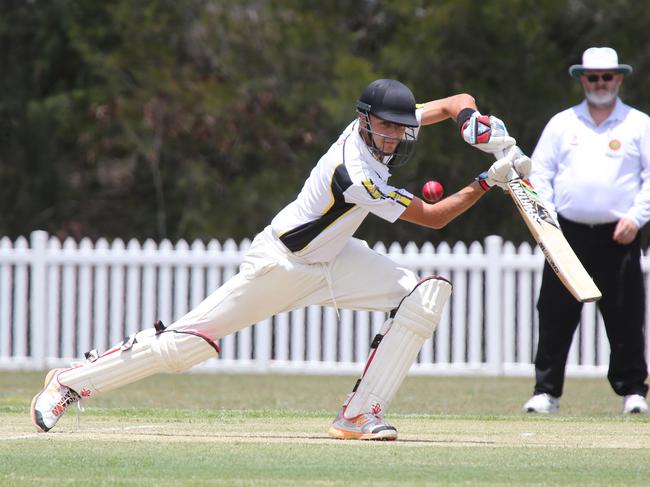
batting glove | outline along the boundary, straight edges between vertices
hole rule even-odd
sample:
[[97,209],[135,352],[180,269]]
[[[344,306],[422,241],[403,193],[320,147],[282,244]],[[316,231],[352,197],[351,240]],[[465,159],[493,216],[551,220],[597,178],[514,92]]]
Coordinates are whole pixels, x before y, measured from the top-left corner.
[[464,140],[469,144],[485,152],[493,154],[503,151],[516,144],[516,140],[508,135],[508,132],[503,121],[496,117],[487,115],[481,115],[478,111],[474,111],[471,116],[462,122],[461,129],[461,134]]
[[508,151],[506,156],[499,159],[486,171],[480,174],[476,179],[485,191],[489,190],[493,186],[497,186],[506,191],[508,182],[518,178],[526,178],[530,174],[531,168],[531,160],[517,146],[513,146]]

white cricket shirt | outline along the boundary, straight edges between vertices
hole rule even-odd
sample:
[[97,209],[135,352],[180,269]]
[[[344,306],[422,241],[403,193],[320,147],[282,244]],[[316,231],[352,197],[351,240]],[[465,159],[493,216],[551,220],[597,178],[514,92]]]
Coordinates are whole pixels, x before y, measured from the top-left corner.
[[555,211],[571,221],[587,224],[612,223],[624,216],[634,221],[640,228],[650,219],[650,118],[645,114],[625,104],[618,98],[614,110],[607,119],[597,126],[590,115],[586,101],[555,115],[547,124],[532,155],[532,166],[531,181],[543,198],[554,206]]
[[273,233],[293,252],[311,263],[330,261],[340,252],[370,212],[390,222],[396,221],[410,204],[413,196],[410,192],[389,185],[390,170],[386,166],[375,159],[358,132],[358,120],[354,120],[341,134],[338,139],[321,158],[310,174],[297,198],[278,213],[271,223]]

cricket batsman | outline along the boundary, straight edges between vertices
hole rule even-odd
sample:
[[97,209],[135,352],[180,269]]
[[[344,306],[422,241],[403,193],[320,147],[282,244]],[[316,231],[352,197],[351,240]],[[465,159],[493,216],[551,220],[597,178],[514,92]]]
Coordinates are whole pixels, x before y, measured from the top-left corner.
[[[240,266],[240,272],[217,289],[194,309],[166,328],[158,321],[154,327],[136,333],[99,356],[92,354],[84,364],[65,369],[53,369],[46,375],[44,387],[34,398],[31,405],[32,421],[41,432],[49,431],[72,404],[161,372],[181,372],[219,353],[219,339],[274,315],[311,305],[386,312],[388,317],[371,344],[371,352],[363,372],[329,429],[330,436],[341,439],[396,440],[398,430],[387,423],[384,416],[424,342],[433,335],[453,286],[439,275],[420,278],[352,236],[370,212],[391,223],[399,219],[438,230],[475,204],[494,185],[504,188],[508,180],[529,175],[530,159],[514,149],[515,140],[509,136],[503,122],[494,116],[481,115],[472,96],[460,94],[417,105],[412,91],[398,80],[378,79],[366,87],[356,105],[357,115],[315,166],[295,200],[282,209],[254,239]],[[389,185],[390,169],[405,163],[412,155],[420,127],[437,123],[450,118],[458,122],[463,140],[487,153],[506,153],[465,188],[431,205],[404,189]]]

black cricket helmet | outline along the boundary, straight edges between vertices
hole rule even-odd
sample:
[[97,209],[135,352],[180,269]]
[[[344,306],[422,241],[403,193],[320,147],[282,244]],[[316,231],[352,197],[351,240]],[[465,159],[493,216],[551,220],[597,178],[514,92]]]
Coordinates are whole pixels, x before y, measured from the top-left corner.
[[[385,79],[378,79],[368,85],[357,102],[357,112],[365,116],[365,123],[360,123],[360,129],[368,134],[364,139],[370,150],[380,162],[393,167],[405,164],[413,154],[416,140],[416,129],[419,125],[415,115],[416,106],[415,97],[409,88],[397,80]],[[392,138],[372,129],[370,114],[389,122],[406,127],[404,135],[400,140],[396,149],[392,152],[388,152],[377,146],[372,136],[378,135],[388,139]]]

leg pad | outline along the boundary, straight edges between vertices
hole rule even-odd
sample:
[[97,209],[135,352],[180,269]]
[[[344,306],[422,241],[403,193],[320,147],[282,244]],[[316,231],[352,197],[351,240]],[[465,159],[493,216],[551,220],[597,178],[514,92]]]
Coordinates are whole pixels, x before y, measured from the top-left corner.
[[113,348],[92,362],[63,371],[59,376],[59,382],[77,392],[84,398],[120,387],[160,372],[181,372],[209,358],[214,357],[218,350],[212,340],[187,330],[180,331],[167,329],[160,332],[153,328],[138,333],[124,345]]
[[421,281],[411,293],[403,299],[393,317],[388,330],[375,349],[371,353],[363,375],[355,391],[347,404],[344,415],[348,419],[363,413],[381,414],[386,411],[416,358],[424,342],[431,337],[440,320],[443,309],[451,293],[451,284],[442,278],[432,277]]

